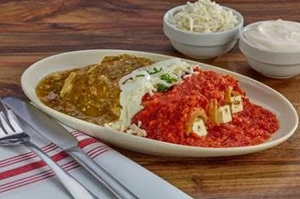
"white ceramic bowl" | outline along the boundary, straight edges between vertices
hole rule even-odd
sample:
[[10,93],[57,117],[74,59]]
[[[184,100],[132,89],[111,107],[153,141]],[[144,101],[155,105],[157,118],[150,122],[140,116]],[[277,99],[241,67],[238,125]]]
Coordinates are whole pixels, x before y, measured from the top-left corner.
[[166,12],[163,18],[163,28],[165,35],[169,38],[171,43],[176,50],[190,57],[197,59],[208,59],[212,58],[217,57],[226,53],[232,49],[240,35],[242,27],[244,22],[243,17],[240,13],[232,9],[227,7],[222,7],[228,10],[232,10],[237,17],[239,22],[234,28],[226,31],[213,33],[207,33],[191,32],[179,29],[169,22],[170,16],[172,16],[183,9],[185,5],[170,9]]
[[259,21],[261,22],[256,22],[248,25],[244,27],[239,41],[239,47],[241,51],[244,55],[249,65],[255,70],[265,76],[273,78],[282,79],[289,78],[296,75],[300,74],[300,52],[276,51],[272,50],[262,49],[254,45],[246,39],[244,34],[247,30],[252,28],[258,25],[264,21]]

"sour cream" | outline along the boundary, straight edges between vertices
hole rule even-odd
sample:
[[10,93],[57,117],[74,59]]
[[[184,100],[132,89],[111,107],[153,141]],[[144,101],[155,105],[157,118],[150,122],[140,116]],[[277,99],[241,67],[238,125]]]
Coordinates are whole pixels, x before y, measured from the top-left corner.
[[261,49],[265,50],[269,50],[283,52],[289,52],[300,51],[300,23],[291,21],[279,20],[273,20],[271,21],[264,21],[260,23],[254,25],[245,30],[244,34],[244,38],[253,45]]

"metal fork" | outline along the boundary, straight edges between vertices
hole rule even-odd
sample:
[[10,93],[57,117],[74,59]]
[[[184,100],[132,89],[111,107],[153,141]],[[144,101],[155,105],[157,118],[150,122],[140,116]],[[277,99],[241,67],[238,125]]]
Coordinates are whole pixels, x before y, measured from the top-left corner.
[[66,172],[57,164],[46,154],[36,145],[30,141],[30,136],[18,126],[18,118],[10,111],[9,111],[0,98],[0,109],[2,109],[2,112],[0,112],[0,146],[13,146],[22,144],[30,149],[35,153],[50,167],[60,180],[64,186],[75,199],[99,199],[91,193],[76,180],[72,176]]

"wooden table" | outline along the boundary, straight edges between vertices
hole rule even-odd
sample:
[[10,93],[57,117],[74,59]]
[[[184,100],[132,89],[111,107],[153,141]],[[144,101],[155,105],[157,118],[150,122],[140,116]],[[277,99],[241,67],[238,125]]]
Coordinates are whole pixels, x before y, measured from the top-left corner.
[[[55,54],[70,51],[86,49],[126,49],[152,52],[185,57],[174,50],[162,30],[162,17],[165,11],[172,7],[184,4],[184,0],[163,1],[159,0],[126,0],[118,1],[108,0],[104,1],[90,0],[56,0],[50,1],[18,0],[2,0],[0,4],[0,96],[16,96],[26,99],[20,85],[20,78],[24,70],[33,63],[40,59]],[[211,158],[178,158],[160,157],[132,152],[121,149],[116,149],[195,198],[300,198],[300,130],[297,129],[296,133],[287,141],[274,148],[254,154],[233,157]],[[290,0],[268,0],[267,3],[259,0],[221,0],[217,3],[234,8],[242,13],[246,24],[260,20],[273,19],[282,19],[300,21],[300,1]],[[289,79],[279,80],[264,77],[250,68],[236,45],[233,50],[227,54],[213,60],[205,61],[210,64],[246,75],[268,85],[281,93],[290,101],[300,113],[300,75]]]

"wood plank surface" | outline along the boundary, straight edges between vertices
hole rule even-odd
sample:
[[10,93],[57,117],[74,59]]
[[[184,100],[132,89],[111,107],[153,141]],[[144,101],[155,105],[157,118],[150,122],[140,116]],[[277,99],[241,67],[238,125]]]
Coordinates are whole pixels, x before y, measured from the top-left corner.
[[[20,78],[24,70],[37,61],[48,56],[69,51],[88,49],[121,49],[145,51],[188,58],[174,50],[162,29],[162,16],[170,8],[186,3],[182,0],[121,0],[117,1],[109,0],[100,1],[94,0],[54,0],[50,1],[42,0],[0,0],[0,96],[15,96],[27,99],[20,86]],[[210,199],[225,198],[263,198],[267,199],[282,198],[300,198],[300,132],[299,127],[295,134],[287,141],[271,149],[253,154],[233,157],[211,158],[176,158],[147,155],[116,148],[120,152],[158,175],[193,197]],[[300,0],[270,0],[266,1],[254,0],[220,0],[216,3],[236,9],[244,16],[245,25],[259,20],[280,19],[300,21]],[[273,88],[283,94],[296,108],[300,114],[300,75],[287,79],[279,80],[265,77],[250,68],[237,45],[229,53],[215,59],[204,62],[242,74],[255,79]]]

